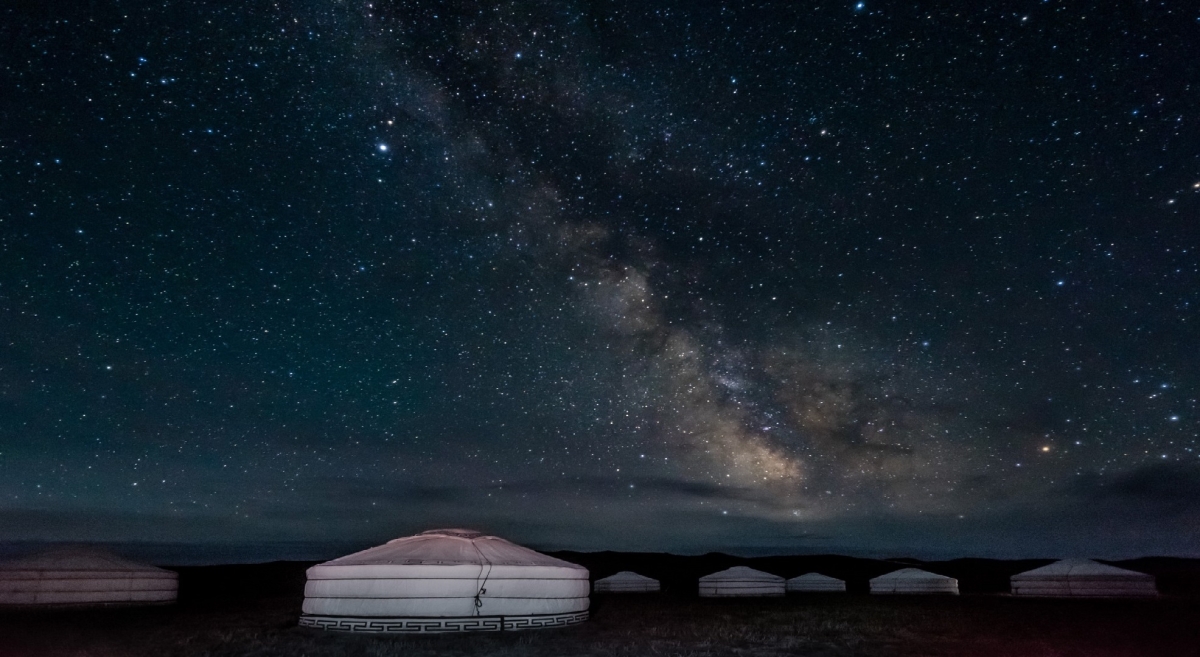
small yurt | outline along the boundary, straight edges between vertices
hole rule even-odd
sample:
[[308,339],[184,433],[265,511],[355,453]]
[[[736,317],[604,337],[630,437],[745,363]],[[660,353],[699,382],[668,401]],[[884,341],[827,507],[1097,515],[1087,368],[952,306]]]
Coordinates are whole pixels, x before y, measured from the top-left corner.
[[1012,576],[1010,580],[1012,593],[1019,596],[1053,597],[1157,597],[1155,578],[1151,575],[1103,564],[1087,559],[1068,559]]
[[0,564],[0,607],[27,607],[32,608],[153,605],[171,604],[177,601],[178,573],[125,559],[103,550],[86,547],[65,547],[50,550]]
[[736,566],[725,570],[699,578],[699,596],[704,597],[758,597],[781,596],[785,595],[785,578],[742,566]]
[[589,570],[498,538],[469,530],[441,529],[403,538],[308,568],[300,625],[340,631],[414,633],[511,630],[563,626],[587,620],[589,605]]
[[813,572],[789,579],[786,584],[786,590],[790,592],[846,592],[846,586],[845,581]]
[[959,595],[958,583],[956,579],[914,568],[905,568],[874,578],[870,580],[870,593],[875,594],[944,594]]
[[631,571],[622,571],[613,575],[596,580],[593,587],[594,593],[631,593],[654,592],[660,591],[660,585],[659,581]]

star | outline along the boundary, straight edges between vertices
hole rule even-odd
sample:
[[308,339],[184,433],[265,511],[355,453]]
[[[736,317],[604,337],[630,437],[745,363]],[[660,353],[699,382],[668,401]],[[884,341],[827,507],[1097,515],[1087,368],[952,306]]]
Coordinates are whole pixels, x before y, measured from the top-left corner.
[[[1022,10],[998,14],[968,3],[896,18],[926,27],[901,30],[858,0],[812,21],[792,21],[785,6],[707,12],[688,3],[656,12],[479,12],[463,3],[440,3],[416,14],[290,3],[286,22],[265,9],[218,22],[149,2],[145,13],[170,39],[137,39],[108,53],[62,50],[85,33],[129,35],[123,18],[64,8],[61,24],[13,14],[14,33],[36,35],[7,66],[20,84],[6,90],[6,118],[36,138],[0,156],[0,197],[15,210],[0,226],[0,354],[0,445],[22,439],[0,457],[3,495],[55,497],[29,532],[88,540],[60,518],[93,511],[138,518],[128,540],[154,536],[176,504],[210,504],[194,523],[163,523],[177,540],[368,540],[357,526],[412,526],[432,517],[522,532],[547,546],[699,548],[745,545],[791,534],[782,523],[814,518],[847,537],[857,518],[970,517],[991,528],[999,507],[1051,523],[1165,476],[1182,492],[1200,475],[1165,468],[1196,448],[1196,256],[1182,222],[1200,195],[1200,177],[1183,155],[1200,151],[1200,134],[1186,128],[1200,88],[1175,69],[1190,56],[1173,13],[1147,12],[1132,24],[1108,3],[1088,12],[1087,24],[1121,25],[1127,39],[1089,40],[1081,26]],[[1188,545],[1167,502],[1109,536],[1084,526],[1102,554],[1126,552],[1134,535]],[[964,534],[927,531],[930,550],[1001,543],[1025,555],[1054,549],[1033,524],[1001,542]],[[480,509],[481,482],[522,478],[517,505]],[[139,458],[137,488],[171,472],[163,493],[124,507],[131,480],[118,465]],[[246,495],[267,501],[262,524],[227,525]],[[868,528],[855,549],[889,551],[894,536]],[[694,532],[660,520],[693,508],[707,508]],[[995,58],[977,57],[981,43],[1003,45]],[[428,501],[399,510],[384,500]]]

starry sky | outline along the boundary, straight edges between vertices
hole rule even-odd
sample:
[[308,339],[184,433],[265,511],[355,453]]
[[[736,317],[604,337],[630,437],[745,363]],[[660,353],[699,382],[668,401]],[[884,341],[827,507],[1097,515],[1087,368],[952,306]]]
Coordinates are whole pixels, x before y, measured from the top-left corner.
[[0,541],[76,540],[198,543],[377,542],[434,526],[470,526],[555,548],[1072,556],[1197,555],[1200,533],[1200,57],[1200,13],[1186,2],[1123,2],[1108,8],[1056,0],[993,3],[596,1],[475,3],[336,0],[114,2],[7,4],[0,15]]

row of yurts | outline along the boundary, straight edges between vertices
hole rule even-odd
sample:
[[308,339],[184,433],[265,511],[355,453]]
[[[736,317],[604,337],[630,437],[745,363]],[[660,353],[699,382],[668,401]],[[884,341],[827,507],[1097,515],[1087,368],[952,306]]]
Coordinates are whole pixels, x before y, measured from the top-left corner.
[[[587,620],[590,587],[588,569],[473,530],[430,530],[308,568],[301,625],[332,629],[368,631],[443,631],[557,626]],[[178,573],[84,548],[63,548],[0,564],[0,606],[52,606],[168,604],[177,600]],[[1013,595],[1049,597],[1148,597],[1157,595],[1154,576],[1086,560],[1064,560],[1011,577]],[[789,580],[740,565],[699,578],[699,594],[703,597],[782,596],[787,592],[845,592],[845,581],[812,572]],[[958,580],[914,568],[904,568],[870,580],[870,591],[877,594],[958,594]],[[594,593],[659,591],[658,581],[626,570],[595,581]]]

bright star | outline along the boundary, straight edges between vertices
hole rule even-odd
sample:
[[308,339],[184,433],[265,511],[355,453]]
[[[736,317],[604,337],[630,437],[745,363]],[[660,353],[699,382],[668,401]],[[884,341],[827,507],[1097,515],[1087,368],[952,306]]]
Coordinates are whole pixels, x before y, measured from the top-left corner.
[[382,152],[386,153],[388,150],[388,146],[385,144],[380,143],[377,147],[380,152]]

